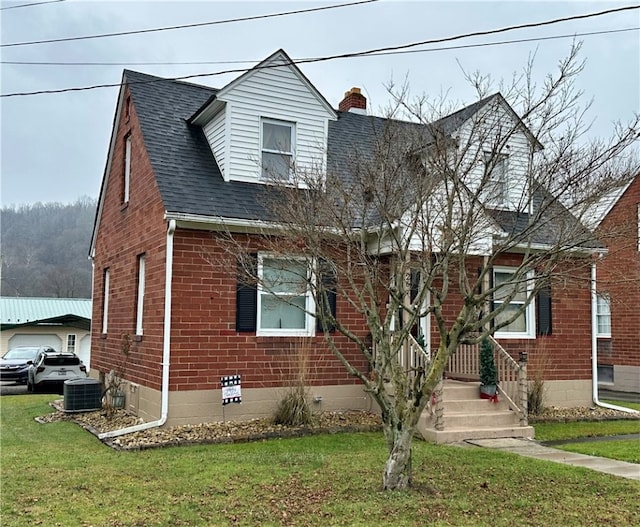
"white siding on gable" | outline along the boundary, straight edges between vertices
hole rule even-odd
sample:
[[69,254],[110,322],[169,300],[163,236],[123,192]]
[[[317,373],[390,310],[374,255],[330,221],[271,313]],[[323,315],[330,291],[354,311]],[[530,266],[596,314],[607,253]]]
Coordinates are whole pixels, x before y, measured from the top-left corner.
[[[326,164],[327,120],[333,117],[292,67],[284,66],[254,70],[227,91],[223,90],[218,100],[227,104],[225,120],[219,113],[205,128],[205,132],[215,156],[226,180],[257,182],[261,180],[261,119],[266,118],[295,123],[294,162],[298,170],[323,170]],[[221,135],[229,142],[225,151]]]
[[465,154],[465,163],[474,164],[468,175],[468,184],[471,189],[476,190],[482,178],[484,169],[484,152],[491,152],[499,142],[502,147],[500,153],[507,156],[507,170],[506,201],[502,204],[490,204],[491,208],[525,211],[528,209],[528,180],[530,153],[533,147],[528,136],[521,127],[516,128],[517,124],[512,114],[501,104],[492,103],[488,105],[461,127],[458,135],[462,149],[469,145]]
[[224,108],[214,116],[212,120],[203,127],[204,132],[224,179],[228,180],[225,168],[226,154],[225,149],[226,145],[225,130],[225,126],[226,108]]

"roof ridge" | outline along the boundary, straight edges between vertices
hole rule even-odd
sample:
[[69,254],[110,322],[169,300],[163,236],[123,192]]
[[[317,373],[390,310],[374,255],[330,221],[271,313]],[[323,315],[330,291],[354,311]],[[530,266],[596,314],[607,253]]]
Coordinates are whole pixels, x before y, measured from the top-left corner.
[[148,82],[169,82],[174,83],[205,90],[217,93],[221,89],[201,84],[187,81],[176,78],[168,77],[163,77],[156,75],[151,74],[128,69],[123,69],[123,74],[126,76],[132,74],[135,76],[141,76],[150,78],[155,80]]

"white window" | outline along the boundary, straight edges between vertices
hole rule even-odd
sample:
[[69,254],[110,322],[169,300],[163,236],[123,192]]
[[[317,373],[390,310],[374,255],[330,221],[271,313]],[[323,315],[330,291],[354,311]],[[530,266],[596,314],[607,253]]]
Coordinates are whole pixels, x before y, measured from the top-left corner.
[[105,334],[107,333],[108,325],[108,311],[109,299],[110,277],[110,273],[108,268],[104,270],[103,281],[103,302],[102,325],[102,333]]
[[66,348],[67,352],[74,353],[75,353],[76,349],[76,334],[68,334],[67,337],[67,344]]
[[[507,325],[497,330],[496,337],[501,338],[535,338],[535,308],[533,300],[524,308],[527,298],[532,294],[533,280],[533,273],[527,273],[527,277],[514,283],[515,269],[506,267],[496,267],[493,271],[493,279],[494,287],[500,288],[495,291],[493,301],[495,311],[506,302],[508,303],[504,310],[496,316],[494,323],[498,325],[511,319],[517,312],[521,311],[519,315]],[[508,299],[515,290],[514,298]]]
[[275,335],[308,336],[313,334],[315,327],[315,317],[310,314],[315,312],[315,308],[309,285],[311,277],[310,271],[305,260],[290,258],[281,258],[268,255],[259,255],[258,270],[260,280],[258,291],[257,322],[257,335]]
[[278,180],[289,181],[293,164],[293,158],[295,135],[295,124],[286,122],[264,119],[262,121],[262,178],[268,180]]
[[596,311],[597,327],[597,337],[611,337],[611,322],[610,299],[609,295],[599,293],[597,296],[597,307]]
[[136,335],[143,335],[143,312],[145,288],[145,254],[138,255],[138,268],[137,301],[136,324]]
[[497,154],[490,152],[484,152],[484,159],[488,175],[485,190],[486,199],[490,205],[501,206],[507,204],[508,192],[508,182],[507,178],[508,172],[508,155],[504,154]]
[[125,159],[123,189],[123,203],[128,203],[129,201],[130,178],[131,166],[131,136],[130,134],[125,137]]

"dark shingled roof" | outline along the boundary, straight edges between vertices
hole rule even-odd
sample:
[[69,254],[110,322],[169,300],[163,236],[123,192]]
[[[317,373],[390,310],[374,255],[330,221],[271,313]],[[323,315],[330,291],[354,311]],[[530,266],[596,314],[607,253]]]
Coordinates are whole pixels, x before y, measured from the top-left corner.
[[180,213],[242,219],[264,219],[268,216],[264,207],[266,190],[265,185],[239,182],[224,182],[221,174],[201,127],[187,124],[187,119],[218,90],[212,88],[170,80],[126,70],[125,75],[140,124],[142,134],[166,211],[172,213]]
[[[269,220],[267,204],[274,189],[265,184],[224,181],[201,127],[187,123],[189,118],[217,93],[218,89],[152,76],[125,69],[125,75],[140,124],[142,134],[166,212],[248,220]],[[348,179],[354,156],[372,159],[377,143],[387,127],[388,119],[337,110],[337,121],[329,121],[328,153],[327,160],[328,170]],[[494,94],[433,123],[440,133],[449,135],[483,106],[500,94]],[[529,222],[526,214],[501,211],[490,211],[495,221],[506,232],[519,231]],[[547,243],[554,238],[557,226],[549,225],[536,230],[534,243]],[[434,128],[407,122],[393,122],[412,134],[418,131],[429,139]]]

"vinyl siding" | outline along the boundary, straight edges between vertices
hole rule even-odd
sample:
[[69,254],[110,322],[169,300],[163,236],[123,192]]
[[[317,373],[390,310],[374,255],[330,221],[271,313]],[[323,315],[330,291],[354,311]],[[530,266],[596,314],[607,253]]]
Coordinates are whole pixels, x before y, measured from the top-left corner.
[[483,175],[484,167],[483,151],[491,151],[494,144],[502,139],[507,139],[501,153],[508,155],[507,183],[507,202],[502,206],[492,207],[515,211],[523,211],[527,209],[528,198],[527,183],[529,168],[529,155],[532,147],[526,134],[520,129],[514,129],[516,123],[512,115],[501,104],[490,104],[462,126],[458,136],[463,149],[468,145],[464,154],[464,163],[468,168],[467,180],[470,188],[476,190]]
[[224,179],[229,180],[225,169],[225,148],[226,144],[225,139],[225,126],[226,108],[224,108],[214,116],[212,120],[203,127],[204,132]]
[[[255,182],[261,179],[261,118],[268,118],[295,123],[294,160],[298,170],[323,170],[326,164],[327,121],[331,116],[302,79],[287,65],[278,68],[255,70],[217,99],[226,103],[227,120],[218,114],[204,128],[213,152],[226,180]],[[229,141],[227,150],[223,149],[224,136]]]

